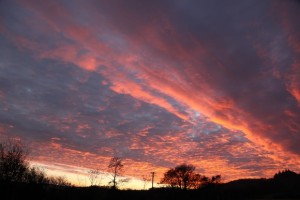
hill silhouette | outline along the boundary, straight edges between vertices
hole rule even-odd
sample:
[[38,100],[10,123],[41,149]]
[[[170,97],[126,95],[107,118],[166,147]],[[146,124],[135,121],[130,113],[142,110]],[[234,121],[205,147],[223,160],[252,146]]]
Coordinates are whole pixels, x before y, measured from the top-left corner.
[[192,200],[197,199],[226,200],[233,199],[300,199],[300,175],[290,170],[285,170],[275,174],[273,178],[267,179],[241,179],[221,184],[210,184],[195,190],[183,190],[176,188],[157,188],[149,190],[113,190],[109,188],[93,186],[94,187],[85,187],[63,186],[41,183],[29,183],[9,182],[1,181],[0,184],[1,191],[0,195],[0,199],[6,200],[7,199],[46,199],[44,200],[53,199],[91,199],[141,199],[146,200],[159,199],[163,200],[186,199]]

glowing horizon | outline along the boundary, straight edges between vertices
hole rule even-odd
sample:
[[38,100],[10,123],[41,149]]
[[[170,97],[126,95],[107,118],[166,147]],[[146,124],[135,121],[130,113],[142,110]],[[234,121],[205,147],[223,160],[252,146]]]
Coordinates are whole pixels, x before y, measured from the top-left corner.
[[271,177],[279,170],[288,168],[300,173],[300,33],[298,24],[300,6],[298,1],[230,1],[221,3],[217,1],[137,1],[133,0],[125,1],[64,1],[58,2],[46,1],[41,4],[34,0],[5,0],[0,3],[0,138],[7,137],[19,138],[29,144],[31,151],[30,160],[34,163],[46,163],[51,169],[51,165],[71,166],[77,169],[98,168],[105,171],[110,158],[115,155],[125,158],[124,176],[133,177],[137,180],[153,171],[157,173],[157,182],[167,169],[183,163],[194,164],[198,173],[209,176],[221,174],[225,181],[241,178]]

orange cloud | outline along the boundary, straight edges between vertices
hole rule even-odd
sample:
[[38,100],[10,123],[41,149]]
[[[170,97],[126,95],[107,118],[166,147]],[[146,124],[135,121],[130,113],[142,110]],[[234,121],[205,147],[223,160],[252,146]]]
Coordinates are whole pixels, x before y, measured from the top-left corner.
[[[156,170],[162,172],[169,166],[185,162],[193,163],[200,171],[212,174],[224,171],[232,175],[232,179],[242,176],[256,177],[265,175],[270,176],[274,169],[279,169],[283,166],[295,167],[299,162],[295,141],[299,127],[299,115],[289,104],[276,112],[271,109],[269,113],[263,109],[270,104],[268,95],[274,95],[273,101],[278,98],[275,86],[269,87],[275,77],[277,82],[284,78],[287,91],[295,98],[299,106],[300,98],[299,73],[300,69],[297,58],[293,60],[289,71],[285,73],[279,70],[280,60],[275,49],[280,43],[273,42],[266,47],[260,44],[260,38],[247,41],[252,44],[239,46],[218,38],[214,41],[214,37],[198,38],[196,34],[180,32],[172,20],[161,12],[136,28],[136,34],[131,35],[108,20],[98,12],[91,12],[93,26],[81,23],[79,17],[74,16],[72,9],[62,6],[55,2],[39,5],[31,1],[23,1],[22,5],[33,14],[37,21],[26,20],[26,25],[40,37],[18,33],[5,27],[7,37],[11,38],[20,49],[28,49],[36,54],[37,59],[49,59],[75,65],[89,72],[101,75],[106,79],[98,83],[108,87],[115,93],[128,95],[136,99],[162,108],[187,123],[175,134],[162,129],[155,134],[149,132],[151,126],[142,129],[135,135],[125,132],[129,135],[126,140],[121,140],[125,133],[113,128],[100,130],[96,135],[109,139],[122,138],[110,146],[99,147],[94,151],[75,149],[76,143],[69,144],[63,140],[52,139],[50,146],[42,150],[44,155],[34,152],[38,161],[53,161],[87,167],[98,166],[104,168],[109,158],[108,154],[114,151],[113,147],[123,143],[125,149],[146,157],[143,161],[138,158],[127,158],[130,168],[126,173],[130,175]],[[229,144],[232,138],[223,134],[219,139],[213,139],[201,148],[198,141],[194,141],[190,133],[190,127],[196,127],[200,122],[193,120],[196,112],[205,116],[207,121],[220,125],[235,134],[239,131],[243,132],[243,136],[250,140],[237,145]],[[88,137],[84,132],[90,130],[92,126],[79,120],[80,113],[73,116],[67,116],[62,120],[47,116],[43,119],[64,133],[74,130],[74,134],[82,139]],[[287,36],[283,41],[287,40],[295,55],[299,54],[299,42],[293,24],[289,24],[289,16],[286,12],[283,22]],[[260,61],[257,66],[272,65],[271,69],[252,72],[247,62],[251,62],[253,57]],[[238,55],[241,49],[249,49],[245,54],[255,53],[247,61],[241,62],[243,55]],[[263,160],[264,164],[276,165],[262,173],[263,164],[259,165],[254,158]],[[216,152],[221,146],[226,146],[226,155],[211,155],[210,151]],[[252,157],[243,164],[229,158],[245,159],[240,152]],[[99,118],[98,123],[104,126],[108,122]],[[41,43],[37,38],[45,36],[45,43]],[[126,125],[128,121],[122,121],[114,126]],[[253,77],[246,75],[247,70],[253,73]],[[106,110],[104,106],[96,108],[100,111]],[[97,155],[102,149],[106,155]],[[45,157],[47,153],[57,159]],[[242,73],[247,80],[240,80]],[[191,149],[196,150],[200,151],[192,154]],[[236,39],[246,39],[246,35]],[[223,51],[224,55],[218,55],[219,51]],[[70,104],[74,103],[72,99],[68,99]],[[294,160],[286,162],[287,157]],[[94,22],[99,18],[99,25]],[[255,165],[262,168],[256,170]],[[228,52],[224,50],[227,44]],[[263,81],[269,79],[270,83]],[[137,165],[139,170],[133,168]],[[152,159],[157,158],[157,162]]]

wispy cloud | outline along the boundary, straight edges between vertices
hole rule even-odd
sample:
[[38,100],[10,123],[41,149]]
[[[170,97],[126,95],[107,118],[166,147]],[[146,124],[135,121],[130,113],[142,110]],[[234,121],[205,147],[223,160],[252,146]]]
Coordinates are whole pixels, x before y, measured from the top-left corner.
[[299,2],[262,1],[235,2],[192,1],[150,1],[142,4],[138,1],[87,2],[75,1],[71,4],[66,1],[56,2],[50,1],[40,4],[35,1],[3,1],[0,12],[1,55],[0,70],[0,87],[1,111],[0,116],[1,134],[19,137],[34,143],[33,159],[50,162],[54,160],[67,164],[88,167],[97,165],[105,168],[105,160],[116,153],[128,159],[128,175],[135,175],[134,165],[139,166],[138,175],[155,169],[159,171],[183,162],[194,163],[200,171],[207,174],[224,173],[231,179],[246,176],[269,176],[281,168],[299,169],[299,100],[299,29],[297,25]]

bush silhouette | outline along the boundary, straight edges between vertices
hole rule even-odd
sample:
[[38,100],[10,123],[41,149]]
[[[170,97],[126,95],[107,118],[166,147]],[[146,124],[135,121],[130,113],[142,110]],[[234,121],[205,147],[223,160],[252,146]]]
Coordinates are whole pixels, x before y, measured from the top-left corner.
[[25,181],[26,174],[29,173],[29,165],[26,161],[27,152],[24,147],[21,143],[20,141],[12,140],[7,140],[7,141],[0,144],[0,180],[8,182],[21,182]]

